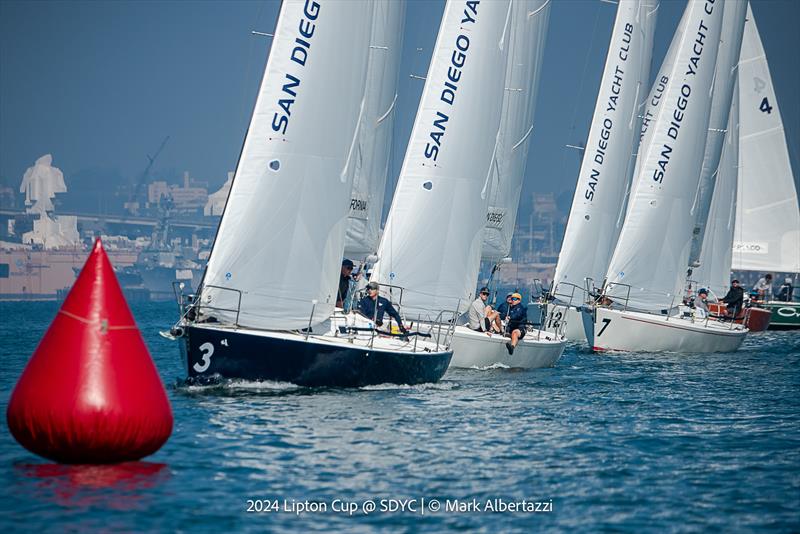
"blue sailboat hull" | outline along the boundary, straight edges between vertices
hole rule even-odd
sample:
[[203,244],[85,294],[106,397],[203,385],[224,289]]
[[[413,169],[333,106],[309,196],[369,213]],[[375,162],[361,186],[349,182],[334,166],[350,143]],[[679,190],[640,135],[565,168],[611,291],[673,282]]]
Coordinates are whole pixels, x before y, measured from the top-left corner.
[[182,349],[190,379],[220,377],[234,379],[279,381],[314,387],[358,387],[381,384],[415,384],[436,382],[442,378],[452,358],[452,351],[432,352],[397,352],[371,349],[347,343],[324,343],[296,336],[255,334],[232,329],[207,328],[202,326],[188,326],[185,331]]

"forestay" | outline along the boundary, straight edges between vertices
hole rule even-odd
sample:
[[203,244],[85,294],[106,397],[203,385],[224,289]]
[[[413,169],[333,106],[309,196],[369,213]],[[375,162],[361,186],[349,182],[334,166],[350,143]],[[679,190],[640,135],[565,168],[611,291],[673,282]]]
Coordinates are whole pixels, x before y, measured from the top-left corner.
[[689,261],[689,266],[696,267],[700,262],[700,256],[706,231],[706,223],[709,217],[709,211],[719,167],[726,127],[731,109],[731,99],[737,74],[736,67],[739,59],[747,5],[747,0],[727,0],[724,4],[724,10],[721,37],[714,79],[708,134],[700,179],[694,206],[694,216],[695,224],[693,230]]
[[627,288],[615,284],[625,284],[631,286],[629,306],[648,311],[659,311],[674,303],[682,288],[689,251],[693,221],[691,214],[692,203],[697,189],[704,152],[710,111],[710,94],[721,31],[723,10],[711,0],[688,3],[685,30],[681,35],[674,63],[654,122],[652,138],[646,152],[639,155],[643,159],[626,219],[608,269],[606,293],[615,299],[627,295]]
[[733,269],[780,272],[800,272],[800,210],[782,121],[766,57],[752,12],[748,7],[739,67],[740,117],[740,161],[735,238],[733,248]]
[[483,259],[495,262],[509,255],[526,166],[529,146],[533,131],[533,120],[549,19],[551,0],[524,0],[512,2],[511,16],[506,39],[509,44],[505,80],[505,90],[495,158],[490,171],[489,206],[487,213],[482,253]]
[[738,85],[735,83],[729,117],[712,202],[709,210],[703,245],[700,257],[700,266],[694,270],[692,277],[702,286],[707,286],[717,297],[722,297],[729,288],[732,254],[731,245],[733,241],[735,220],[738,175],[739,141],[739,104]]
[[358,147],[352,165],[354,175],[344,254],[353,258],[362,258],[377,251],[384,200],[384,194],[389,168],[397,94],[397,85],[401,59],[406,0],[375,0],[371,42],[364,99],[364,110],[358,132]]
[[205,310],[224,322],[235,320],[241,294],[239,325],[268,329],[293,329],[307,326],[314,308],[313,324],[326,319],[333,310],[352,187],[352,174],[346,172],[361,108],[372,25],[372,2],[318,2],[311,0],[284,0],[281,9],[272,46],[230,192],[206,272],[200,299]]
[[618,233],[618,226],[632,160],[631,156],[638,139],[636,135],[639,131],[638,105],[648,81],[656,16],[656,0],[622,0],[619,4],[590,130],[554,279],[556,283],[570,283],[583,288],[585,278],[592,278],[598,286],[603,280]]
[[465,311],[473,295],[480,261],[483,232],[488,205],[487,180],[497,135],[504,89],[507,42],[507,21],[510,13],[508,1],[473,2],[450,0],[446,5],[422,96],[396,190],[379,249],[379,259],[372,278],[384,283],[390,283],[404,287],[403,310],[410,316],[460,308]]

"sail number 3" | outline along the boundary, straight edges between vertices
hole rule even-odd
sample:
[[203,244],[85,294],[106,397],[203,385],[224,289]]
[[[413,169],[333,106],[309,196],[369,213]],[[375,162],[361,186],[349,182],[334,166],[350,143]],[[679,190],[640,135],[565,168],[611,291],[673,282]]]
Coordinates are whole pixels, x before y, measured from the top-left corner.
[[211,357],[214,352],[214,347],[212,343],[208,342],[202,344],[199,348],[202,353],[202,364],[199,362],[194,364],[193,368],[196,372],[201,373],[207,371],[210,366],[211,361]]

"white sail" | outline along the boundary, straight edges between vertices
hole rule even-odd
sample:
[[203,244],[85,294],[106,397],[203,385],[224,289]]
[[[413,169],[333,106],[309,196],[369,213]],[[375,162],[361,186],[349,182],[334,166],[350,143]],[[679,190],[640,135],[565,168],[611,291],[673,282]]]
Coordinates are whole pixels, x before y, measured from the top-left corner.
[[629,306],[649,311],[657,311],[670,306],[682,288],[689,251],[693,222],[691,211],[699,180],[710,113],[710,93],[712,85],[722,23],[723,10],[711,0],[688,2],[684,31],[680,37],[674,64],[653,124],[652,140],[644,153],[638,154],[642,161],[628,212],[607,272],[608,294],[617,298],[629,296],[625,285],[630,287]]
[[659,69],[646,100],[642,106],[643,110],[641,118],[639,141],[636,150],[634,168],[626,197],[624,215],[627,215],[628,203],[638,182],[636,178],[640,173],[640,167],[644,158],[638,155],[646,153],[652,139],[654,131],[651,127],[655,120],[659,107],[663,101],[664,93],[675,62],[681,37],[684,33],[686,25],[687,12],[685,9],[672,40]]
[[397,85],[401,59],[406,0],[375,0],[370,53],[364,99],[364,110],[358,132],[358,147],[354,160],[354,176],[344,255],[362,258],[376,252],[378,245],[386,182],[388,176],[397,93]]
[[592,278],[598,286],[604,278],[618,233],[618,226],[632,160],[631,156],[639,133],[638,106],[647,83],[652,53],[652,42],[656,19],[655,0],[620,0],[597,101],[554,279],[554,283],[568,283],[583,287],[585,278]]
[[509,44],[505,80],[505,91],[495,159],[491,172],[490,192],[482,254],[483,259],[496,261],[509,255],[526,166],[529,145],[533,130],[533,119],[549,19],[551,0],[523,0],[512,2],[511,17],[508,30]]
[[[735,220],[739,154],[739,104],[738,87],[735,82],[727,128],[725,135],[716,183],[714,189],[712,202],[708,214],[705,236],[700,257],[700,266],[695,269],[692,276],[700,285],[709,288],[717,297],[722,297],[729,289],[732,254],[731,245],[733,241]],[[715,135],[710,131],[709,136]]]
[[733,269],[772,272],[800,272],[800,210],[781,117],[765,54],[752,12],[748,7],[739,67],[740,123],[740,161],[735,238],[733,248]]
[[737,76],[736,67],[739,59],[747,5],[747,0],[727,0],[724,4],[724,10],[720,44],[713,87],[708,135],[701,174],[694,209],[695,224],[693,230],[689,261],[689,266],[695,267],[699,264],[712,197],[719,167],[726,127],[729,117],[734,84]]
[[483,231],[488,204],[487,179],[496,141],[504,90],[509,10],[509,1],[474,2],[449,0],[446,5],[425,85],[393,201],[379,248],[379,259],[372,279],[404,287],[403,308],[409,315],[467,308],[474,291],[480,260]]
[[314,307],[314,322],[325,319],[333,311],[353,177],[347,171],[362,102],[370,41],[372,2],[318,2],[311,0],[285,0],[282,5],[267,65],[204,280],[202,306],[217,308],[211,313],[225,321],[237,320],[243,326],[268,329],[293,329],[307,326]]

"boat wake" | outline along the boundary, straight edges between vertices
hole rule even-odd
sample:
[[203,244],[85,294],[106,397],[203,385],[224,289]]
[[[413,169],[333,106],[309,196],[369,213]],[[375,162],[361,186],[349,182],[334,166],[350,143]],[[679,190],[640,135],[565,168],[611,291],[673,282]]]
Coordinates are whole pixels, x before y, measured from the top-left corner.
[[403,384],[396,384],[388,383],[364,386],[358,389],[366,391],[406,390],[415,391],[438,390],[451,390],[459,387],[458,382],[445,381],[441,381],[436,383],[426,383],[413,385]]
[[512,367],[508,365],[504,364],[500,362],[497,362],[490,365],[484,366],[472,366],[468,369],[484,371],[488,370],[505,369],[511,369]]
[[279,393],[308,389],[301,386],[289,382],[267,381],[261,381],[238,379],[227,379],[216,375],[209,377],[197,377],[177,380],[175,384],[175,389],[189,393],[215,393],[224,392]]

